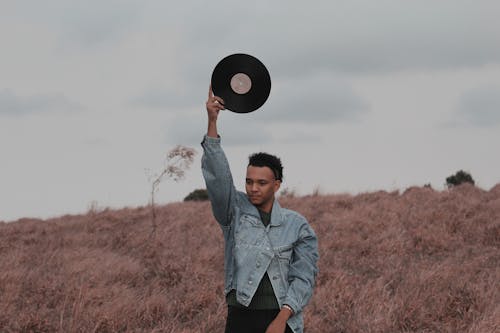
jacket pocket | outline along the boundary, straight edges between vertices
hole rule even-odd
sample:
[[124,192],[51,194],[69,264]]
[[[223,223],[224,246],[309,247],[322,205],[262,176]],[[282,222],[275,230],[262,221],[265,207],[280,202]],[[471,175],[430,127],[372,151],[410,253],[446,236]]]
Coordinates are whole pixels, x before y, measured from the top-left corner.
[[265,229],[261,221],[257,218],[253,216],[244,214],[239,219],[235,231],[236,245],[242,245],[257,246],[263,243]]
[[288,282],[288,274],[292,258],[293,252],[293,246],[291,243],[290,245],[286,245],[275,248],[275,252],[277,255],[279,264],[280,272],[282,276],[283,282],[287,284]]
[[276,248],[276,253],[277,253],[280,260],[282,260],[290,262],[292,257],[293,250],[293,246],[291,243],[290,245],[286,245],[282,246]]

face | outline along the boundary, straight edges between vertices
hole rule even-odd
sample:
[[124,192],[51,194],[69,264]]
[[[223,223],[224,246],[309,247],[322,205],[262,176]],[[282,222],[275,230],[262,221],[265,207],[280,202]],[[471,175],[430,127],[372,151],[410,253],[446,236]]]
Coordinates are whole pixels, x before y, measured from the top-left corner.
[[268,212],[271,210],[275,194],[279,189],[281,181],[275,180],[274,172],[268,167],[248,166],[246,178],[246,191],[250,200],[256,207]]

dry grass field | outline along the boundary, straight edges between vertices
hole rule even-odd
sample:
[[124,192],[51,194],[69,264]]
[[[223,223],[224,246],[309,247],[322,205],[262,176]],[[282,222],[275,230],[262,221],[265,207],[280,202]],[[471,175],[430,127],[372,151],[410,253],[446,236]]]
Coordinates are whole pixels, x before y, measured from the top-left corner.
[[[402,192],[378,192],[355,195],[318,195],[280,198],[282,206],[296,210],[305,216],[318,234],[320,247],[320,270],[314,295],[305,313],[306,333],[355,332],[466,332],[474,333],[500,332],[500,184],[487,191],[466,184],[443,192],[415,187]],[[67,216],[46,220],[23,219],[8,223],[0,223],[0,332],[197,332],[222,333],[226,310],[222,293],[222,234],[212,215],[208,202],[171,203],[157,208],[157,232],[151,237],[150,211],[147,207],[116,210],[89,211],[86,215]]]

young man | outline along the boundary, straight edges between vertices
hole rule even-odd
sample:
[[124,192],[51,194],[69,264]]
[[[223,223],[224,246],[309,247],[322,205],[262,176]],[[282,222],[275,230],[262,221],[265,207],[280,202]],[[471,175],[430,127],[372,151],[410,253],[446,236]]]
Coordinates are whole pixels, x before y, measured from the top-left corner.
[[224,102],[220,97],[214,96],[210,88],[206,107],[208,115],[208,130],[202,142],[204,153],[202,159],[202,170],[215,218],[222,228],[225,244],[224,254],[225,282],[225,292],[228,310],[225,333],[303,333],[303,321],[302,312],[312,295],[317,273],[318,249],[316,235],[304,217],[295,212],[281,207],[275,197],[282,181],[282,170],[281,161],[275,156],[263,153],[254,154],[250,157],[246,175],[246,194],[235,189],[228,162],[220,144],[221,139],[217,131],[217,119],[220,111],[224,109]]

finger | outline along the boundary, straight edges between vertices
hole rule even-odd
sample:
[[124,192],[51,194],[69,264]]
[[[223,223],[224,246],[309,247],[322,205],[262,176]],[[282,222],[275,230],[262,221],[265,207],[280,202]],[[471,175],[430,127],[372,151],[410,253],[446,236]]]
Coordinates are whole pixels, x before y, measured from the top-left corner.
[[207,109],[214,110],[224,110],[225,108],[225,106],[217,101],[214,102],[208,101],[207,100],[206,105]]
[[224,105],[220,104],[216,104],[215,107],[218,111],[222,110],[226,110],[225,109]]
[[213,97],[212,86],[210,82],[208,94],[208,99],[211,99]]
[[224,100],[221,98],[217,96],[213,96],[214,99],[218,102],[223,105],[224,104]]

